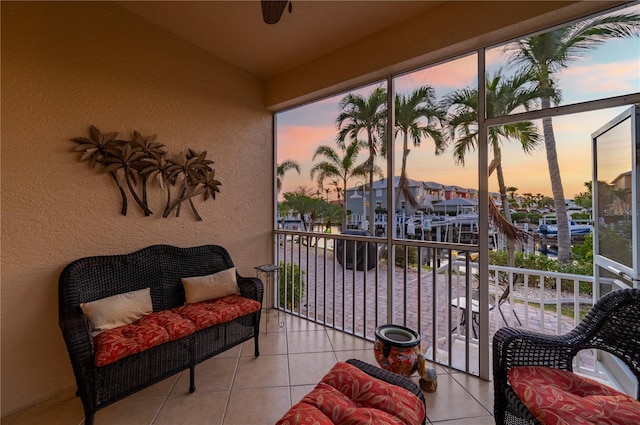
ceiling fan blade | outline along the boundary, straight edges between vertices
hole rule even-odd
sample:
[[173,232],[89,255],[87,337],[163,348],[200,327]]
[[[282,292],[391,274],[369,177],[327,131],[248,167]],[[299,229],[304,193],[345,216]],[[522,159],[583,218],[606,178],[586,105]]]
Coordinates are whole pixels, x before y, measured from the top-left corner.
[[288,3],[290,4],[289,11],[291,13],[291,5],[289,0],[279,1],[281,0],[261,0],[262,11],[264,22],[268,24],[273,24],[277,23],[280,19]]

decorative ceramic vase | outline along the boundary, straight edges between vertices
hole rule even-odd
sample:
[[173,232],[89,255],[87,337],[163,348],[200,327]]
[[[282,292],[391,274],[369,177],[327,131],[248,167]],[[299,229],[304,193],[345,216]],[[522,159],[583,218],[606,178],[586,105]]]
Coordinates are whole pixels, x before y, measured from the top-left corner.
[[381,368],[405,376],[409,376],[418,369],[418,366],[422,356],[420,352],[420,337],[415,331],[402,326],[389,324],[380,326],[375,330],[376,340],[374,346],[374,353],[376,360]]

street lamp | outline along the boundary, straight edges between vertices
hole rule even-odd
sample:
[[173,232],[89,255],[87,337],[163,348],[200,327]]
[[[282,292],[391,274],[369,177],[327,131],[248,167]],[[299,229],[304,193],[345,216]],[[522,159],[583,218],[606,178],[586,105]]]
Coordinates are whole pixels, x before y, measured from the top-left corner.
[[364,187],[364,183],[360,181],[356,182],[356,188],[359,182],[362,187],[363,195],[361,196],[358,192],[357,187],[354,192],[349,198],[352,199],[362,199],[362,217],[361,224],[362,230],[367,230],[366,221],[366,206],[365,204],[366,200]]

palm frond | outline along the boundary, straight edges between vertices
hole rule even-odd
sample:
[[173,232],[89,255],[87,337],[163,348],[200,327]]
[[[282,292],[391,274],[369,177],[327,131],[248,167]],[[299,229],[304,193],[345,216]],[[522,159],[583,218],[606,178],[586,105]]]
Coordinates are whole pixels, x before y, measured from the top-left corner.
[[526,238],[526,233],[512,224],[502,215],[497,207],[491,198],[489,198],[489,216],[496,229],[501,233],[508,239],[515,242],[523,242]]

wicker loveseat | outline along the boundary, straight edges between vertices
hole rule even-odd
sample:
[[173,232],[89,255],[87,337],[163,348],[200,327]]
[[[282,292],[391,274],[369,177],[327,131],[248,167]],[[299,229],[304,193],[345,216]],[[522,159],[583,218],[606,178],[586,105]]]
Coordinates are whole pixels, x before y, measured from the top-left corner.
[[[227,251],[220,246],[212,245],[184,248],[165,245],[154,245],[130,254],[88,257],[74,261],[63,270],[59,279],[59,322],[71,361],[77,384],[77,394],[81,399],[86,417],[85,424],[92,425],[97,411],[133,393],[186,369],[190,369],[190,392],[195,391],[195,365],[228,349],[253,338],[255,343],[255,356],[259,356],[258,341],[263,285],[259,279],[239,276]],[[142,319],[96,334],[91,316],[87,317],[86,306],[124,296],[147,294],[149,309]],[[185,304],[185,280],[200,279],[217,274],[231,275],[240,293],[202,302]]]
[[[627,366],[639,386],[640,380],[640,289],[625,289],[611,292],[601,298],[576,328],[564,335],[552,336],[517,328],[502,328],[494,334],[493,345],[494,410],[496,424],[585,423],[640,423],[640,388],[633,398],[598,382],[572,373],[572,360],[580,350],[594,348],[613,354]],[[616,419],[612,422],[607,419],[609,414]]]

